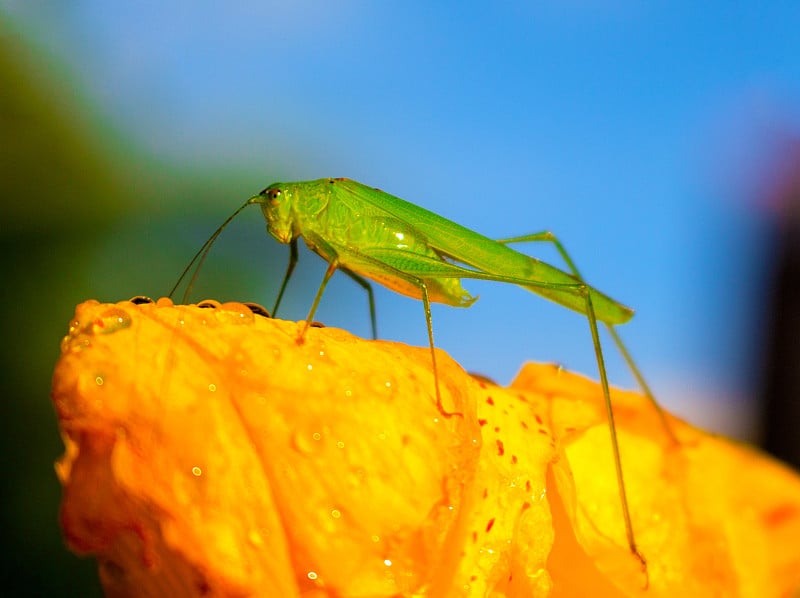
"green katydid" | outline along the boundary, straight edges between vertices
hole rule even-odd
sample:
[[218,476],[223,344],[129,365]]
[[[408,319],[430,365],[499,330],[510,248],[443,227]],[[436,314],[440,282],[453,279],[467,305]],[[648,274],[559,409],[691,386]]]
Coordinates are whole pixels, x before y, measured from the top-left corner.
[[[476,300],[461,286],[460,279],[468,278],[515,284],[586,316],[589,323],[607,414],[628,546],[646,571],[645,560],[636,546],[626,495],[620,456],[597,322],[604,323],[640,385],[657,410],[667,434],[674,441],[668,422],[614,327],[631,319],[633,311],[586,284],[558,239],[546,232],[495,241],[429,211],[379,190],[348,179],[326,178],[312,181],[273,184],[249,199],[218,228],[196,254],[171,292],[171,296],[194,264],[198,264],[186,290],[185,303],[209,249],[223,229],[244,209],[253,204],[260,204],[270,234],[279,242],[290,245],[289,262],[273,310],[275,315],[298,258],[297,241],[302,236],[308,247],[328,262],[328,267],[313,302],[298,340],[302,340],[313,317],[327,283],[336,270],[343,271],[367,291],[374,336],[376,329],[374,299],[369,279],[400,293],[422,301],[427,328],[438,408],[447,416],[441,404],[431,318],[430,302],[436,302],[458,307],[468,307]],[[551,242],[567,264],[569,273],[512,249],[507,245],[522,242]]]

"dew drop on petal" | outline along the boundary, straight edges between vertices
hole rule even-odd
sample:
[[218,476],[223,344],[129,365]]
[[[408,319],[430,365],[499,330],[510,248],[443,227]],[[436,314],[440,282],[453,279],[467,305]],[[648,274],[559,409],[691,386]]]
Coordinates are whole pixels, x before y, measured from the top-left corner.
[[370,386],[375,388],[376,393],[385,398],[393,398],[397,391],[397,382],[395,378],[391,376],[387,376],[384,372],[379,375],[372,375],[370,381]]
[[95,334],[109,334],[131,326],[132,320],[127,311],[117,307],[112,307],[102,312],[92,323],[92,332]]
[[252,529],[248,534],[248,539],[252,545],[259,547],[264,545],[264,540],[262,536],[258,530]]
[[303,454],[308,454],[312,453],[314,446],[309,437],[306,433],[298,432],[293,435],[292,440],[292,444],[296,451]]
[[240,303],[234,302],[228,302],[218,306],[216,313],[217,319],[224,323],[233,325],[240,324],[244,325],[254,323],[255,319],[255,314],[246,306]]
[[88,335],[81,333],[76,333],[69,336],[65,336],[62,341],[61,348],[62,352],[69,351],[75,353],[91,347],[91,341]]

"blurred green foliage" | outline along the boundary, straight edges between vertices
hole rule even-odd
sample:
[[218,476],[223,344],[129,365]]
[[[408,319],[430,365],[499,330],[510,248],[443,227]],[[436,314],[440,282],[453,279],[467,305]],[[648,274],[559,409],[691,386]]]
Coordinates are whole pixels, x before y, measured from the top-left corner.
[[[140,293],[157,297],[167,293],[185,262],[227,210],[219,199],[231,200],[230,208],[264,182],[264,173],[239,173],[205,166],[183,167],[160,164],[145,155],[103,119],[81,93],[81,87],[57,61],[30,47],[30,42],[0,15],[0,186],[2,217],[0,236],[0,279],[3,287],[1,311],[6,340],[1,346],[2,422],[2,513],[4,550],[2,595],[85,596],[101,595],[94,560],[76,558],[65,549],[58,522],[59,487],[52,465],[63,450],[49,396],[52,370],[76,304],[90,298],[114,302]],[[229,281],[227,297],[253,297],[252,280],[266,278],[262,260],[249,267],[241,263],[241,252],[232,252],[228,262],[237,259],[237,269],[214,263],[204,273],[205,288],[211,288],[232,270],[241,272],[238,281]],[[238,236],[237,243],[260,243],[271,252],[261,224]],[[200,221],[198,214],[213,214],[208,221]]]
[[28,50],[10,26],[0,22],[0,167],[3,227],[0,237],[0,272],[4,290],[0,310],[8,341],[2,344],[3,432],[0,436],[2,460],[5,589],[6,595],[100,595],[95,565],[90,559],[79,560],[66,551],[56,519],[60,490],[53,472],[53,462],[63,449],[55,427],[52,407],[48,400],[51,371],[58,353],[59,332],[63,332],[73,300],[78,299],[80,270],[73,267],[91,244],[93,232],[121,216],[123,202],[107,202],[106,197],[125,197],[122,177],[90,131],[98,131],[85,118],[65,84],[49,76],[49,67]]

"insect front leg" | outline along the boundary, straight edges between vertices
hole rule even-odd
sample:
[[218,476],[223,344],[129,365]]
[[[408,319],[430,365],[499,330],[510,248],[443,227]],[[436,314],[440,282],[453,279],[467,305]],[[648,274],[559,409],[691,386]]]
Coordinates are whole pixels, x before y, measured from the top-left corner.
[[[444,418],[463,414],[456,412],[449,412],[443,406],[439,383],[438,368],[435,350],[429,292],[425,279],[402,269],[384,252],[381,259],[363,252],[357,252],[339,245],[335,246],[323,240],[317,236],[312,236],[310,240],[314,246],[322,249],[327,256],[333,255],[337,257],[329,263],[328,271],[315,300],[309,319],[310,320],[317,303],[327,281],[337,268],[353,274],[368,285],[370,284],[355,272],[367,275],[371,273],[379,274],[384,278],[401,280],[419,289],[424,311],[429,342],[437,408]],[[406,261],[408,254],[400,254]]]
[[297,344],[302,344],[304,341],[304,337],[313,319],[323,293],[330,279],[339,266],[339,260],[337,256],[329,262],[328,267],[313,302],[303,327],[297,339]]
[[276,317],[276,314],[281,301],[288,282],[298,261],[298,256],[297,241],[296,238],[290,241],[290,252],[288,265],[272,311],[272,318]]
[[[656,399],[650,387],[614,326],[605,324],[607,330],[643,393],[652,404],[660,420],[663,430],[673,445],[681,444],[668,421],[666,414]],[[556,249],[564,261],[573,276],[581,282],[585,282],[571,257],[555,234],[549,231],[543,231],[526,235],[497,240],[498,243],[507,244],[530,242],[542,242],[551,243]]]

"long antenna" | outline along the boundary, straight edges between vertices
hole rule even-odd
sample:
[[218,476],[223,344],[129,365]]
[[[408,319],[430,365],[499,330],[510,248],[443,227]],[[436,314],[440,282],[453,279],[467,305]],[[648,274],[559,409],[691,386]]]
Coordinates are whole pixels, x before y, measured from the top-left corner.
[[204,262],[211,247],[226,226],[243,210],[250,205],[259,202],[259,197],[255,196],[250,198],[220,225],[198,251],[186,267],[168,295],[171,299],[172,297],[195,263],[198,263],[188,284],[182,300],[184,304],[188,301],[191,292]]

